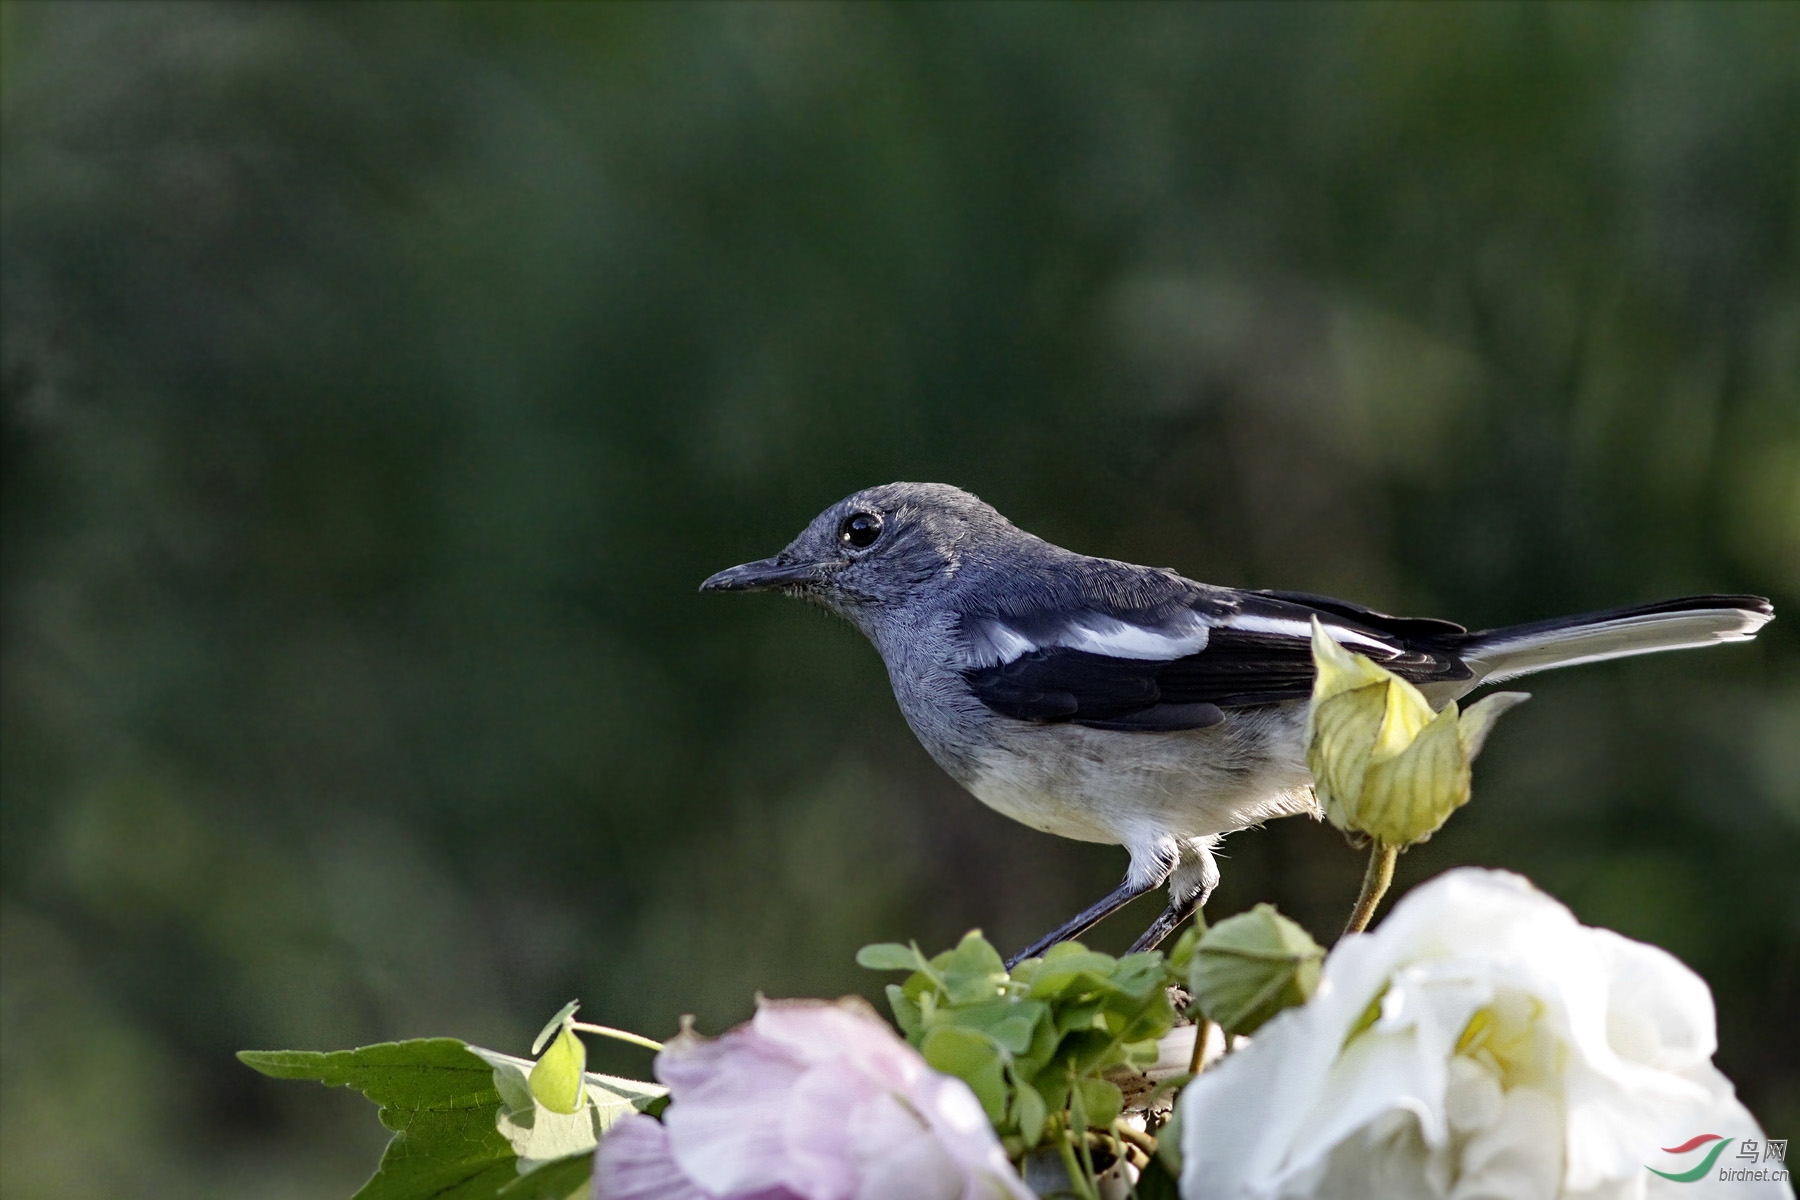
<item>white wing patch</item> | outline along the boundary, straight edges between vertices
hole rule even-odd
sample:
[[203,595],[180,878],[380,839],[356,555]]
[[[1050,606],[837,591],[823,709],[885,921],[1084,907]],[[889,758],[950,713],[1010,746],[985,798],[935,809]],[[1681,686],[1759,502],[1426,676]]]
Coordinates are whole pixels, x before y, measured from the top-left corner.
[[1172,660],[1196,653],[1206,648],[1209,628],[1196,617],[1182,623],[1187,628],[1151,629],[1095,614],[1083,614],[1059,632],[1053,644],[1114,657],[1158,661]]
[[[1307,642],[1312,634],[1309,621],[1240,613],[1212,622],[1192,612],[1160,627],[1152,628],[1091,611],[1071,613],[1053,633],[1029,636],[998,620],[988,620],[970,631],[975,667],[1004,665],[1041,648],[1058,647],[1113,657],[1149,661],[1173,661],[1205,650],[1212,625],[1252,633],[1272,634]],[[1363,632],[1328,623],[1325,629],[1339,643],[1375,653],[1384,660],[1401,652],[1392,644]]]
[[[1220,623],[1226,627],[1249,632],[1274,634],[1310,641],[1312,628],[1309,623],[1298,620],[1238,613]],[[1386,657],[1391,657],[1398,652],[1393,645],[1368,635],[1326,622],[1325,630],[1338,643],[1346,645],[1359,645],[1380,651]]]
[[978,648],[987,652],[982,655],[982,665],[1009,663],[1038,648],[1036,644],[1005,625],[993,621],[982,626],[981,633],[986,644]]
[[1063,647],[1112,657],[1164,662],[1197,653],[1206,647],[1209,631],[1207,624],[1195,613],[1176,626],[1154,629],[1091,612],[1083,612],[1072,616],[1050,636],[1033,639],[998,621],[988,621],[973,631],[972,640],[977,666],[1004,665],[1040,648]]

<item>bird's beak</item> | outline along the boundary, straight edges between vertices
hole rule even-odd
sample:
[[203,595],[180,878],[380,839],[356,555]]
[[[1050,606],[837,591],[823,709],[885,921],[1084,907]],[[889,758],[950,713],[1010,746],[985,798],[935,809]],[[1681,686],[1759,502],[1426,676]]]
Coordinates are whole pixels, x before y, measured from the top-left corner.
[[767,590],[818,582],[819,577],[819,564],[783,562],[776,557],[735,566],[719,572],[706,579],[700,586],[700,591],[744,591]]

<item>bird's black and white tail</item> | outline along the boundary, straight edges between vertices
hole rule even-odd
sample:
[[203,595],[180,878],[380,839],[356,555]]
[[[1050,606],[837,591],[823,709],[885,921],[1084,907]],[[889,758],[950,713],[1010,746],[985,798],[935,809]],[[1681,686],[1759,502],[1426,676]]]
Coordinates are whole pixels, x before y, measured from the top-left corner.
[[1762,597],[1739,595],[1712,595],[1685,598],[1530,623],[1471,634],[1458,653],[1483,685],[1549,669],[1616,658],[1751,639],[1774,615],[1771,603]]

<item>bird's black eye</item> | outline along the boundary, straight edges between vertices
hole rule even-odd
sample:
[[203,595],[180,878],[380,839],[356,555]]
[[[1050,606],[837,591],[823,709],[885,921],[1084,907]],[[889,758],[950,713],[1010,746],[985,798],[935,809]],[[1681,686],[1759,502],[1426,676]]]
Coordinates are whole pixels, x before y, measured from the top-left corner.
[[867,512],[858,512],[846,517],[840,528],[839,536],[841,541],[854,548],[865,548],[874,543],[881,533],[883,525],[882,519],[878,514]]

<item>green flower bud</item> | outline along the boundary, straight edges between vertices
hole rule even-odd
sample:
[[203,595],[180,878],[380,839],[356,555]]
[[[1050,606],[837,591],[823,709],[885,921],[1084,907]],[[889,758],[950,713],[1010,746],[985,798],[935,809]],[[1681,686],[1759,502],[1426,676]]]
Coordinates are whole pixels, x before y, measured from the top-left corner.
[[1300,926],[1279,914],[1273,906],[1265,903],[1211,926],[1196,944],[1188,970],[1188,986],[1204,1014],[1232,1035],[1248,1034],[1285,1008],[1307,1003],[1317,988],[1324,951]]
[[539,1104],[557,1113],[572,1114],[579,1111],[584,1098],[585,1045],[575,1031],[565,1023],[533,1067],[528,1078],[530,1091]]
[[1330,822],[1348,832],[1364,834],[1390,846],[1402,847],[1428,839],[1470,795],[1470,765],[1499,715],[1529,697],[1524,693],[1496,692],[1460,712],[1453,702],[1437,713],[1415,686],[1332,640],[1315,617],[1313,624],[1313,654],[1317,673],[1306,728],[1306,754],[1320,802]]

